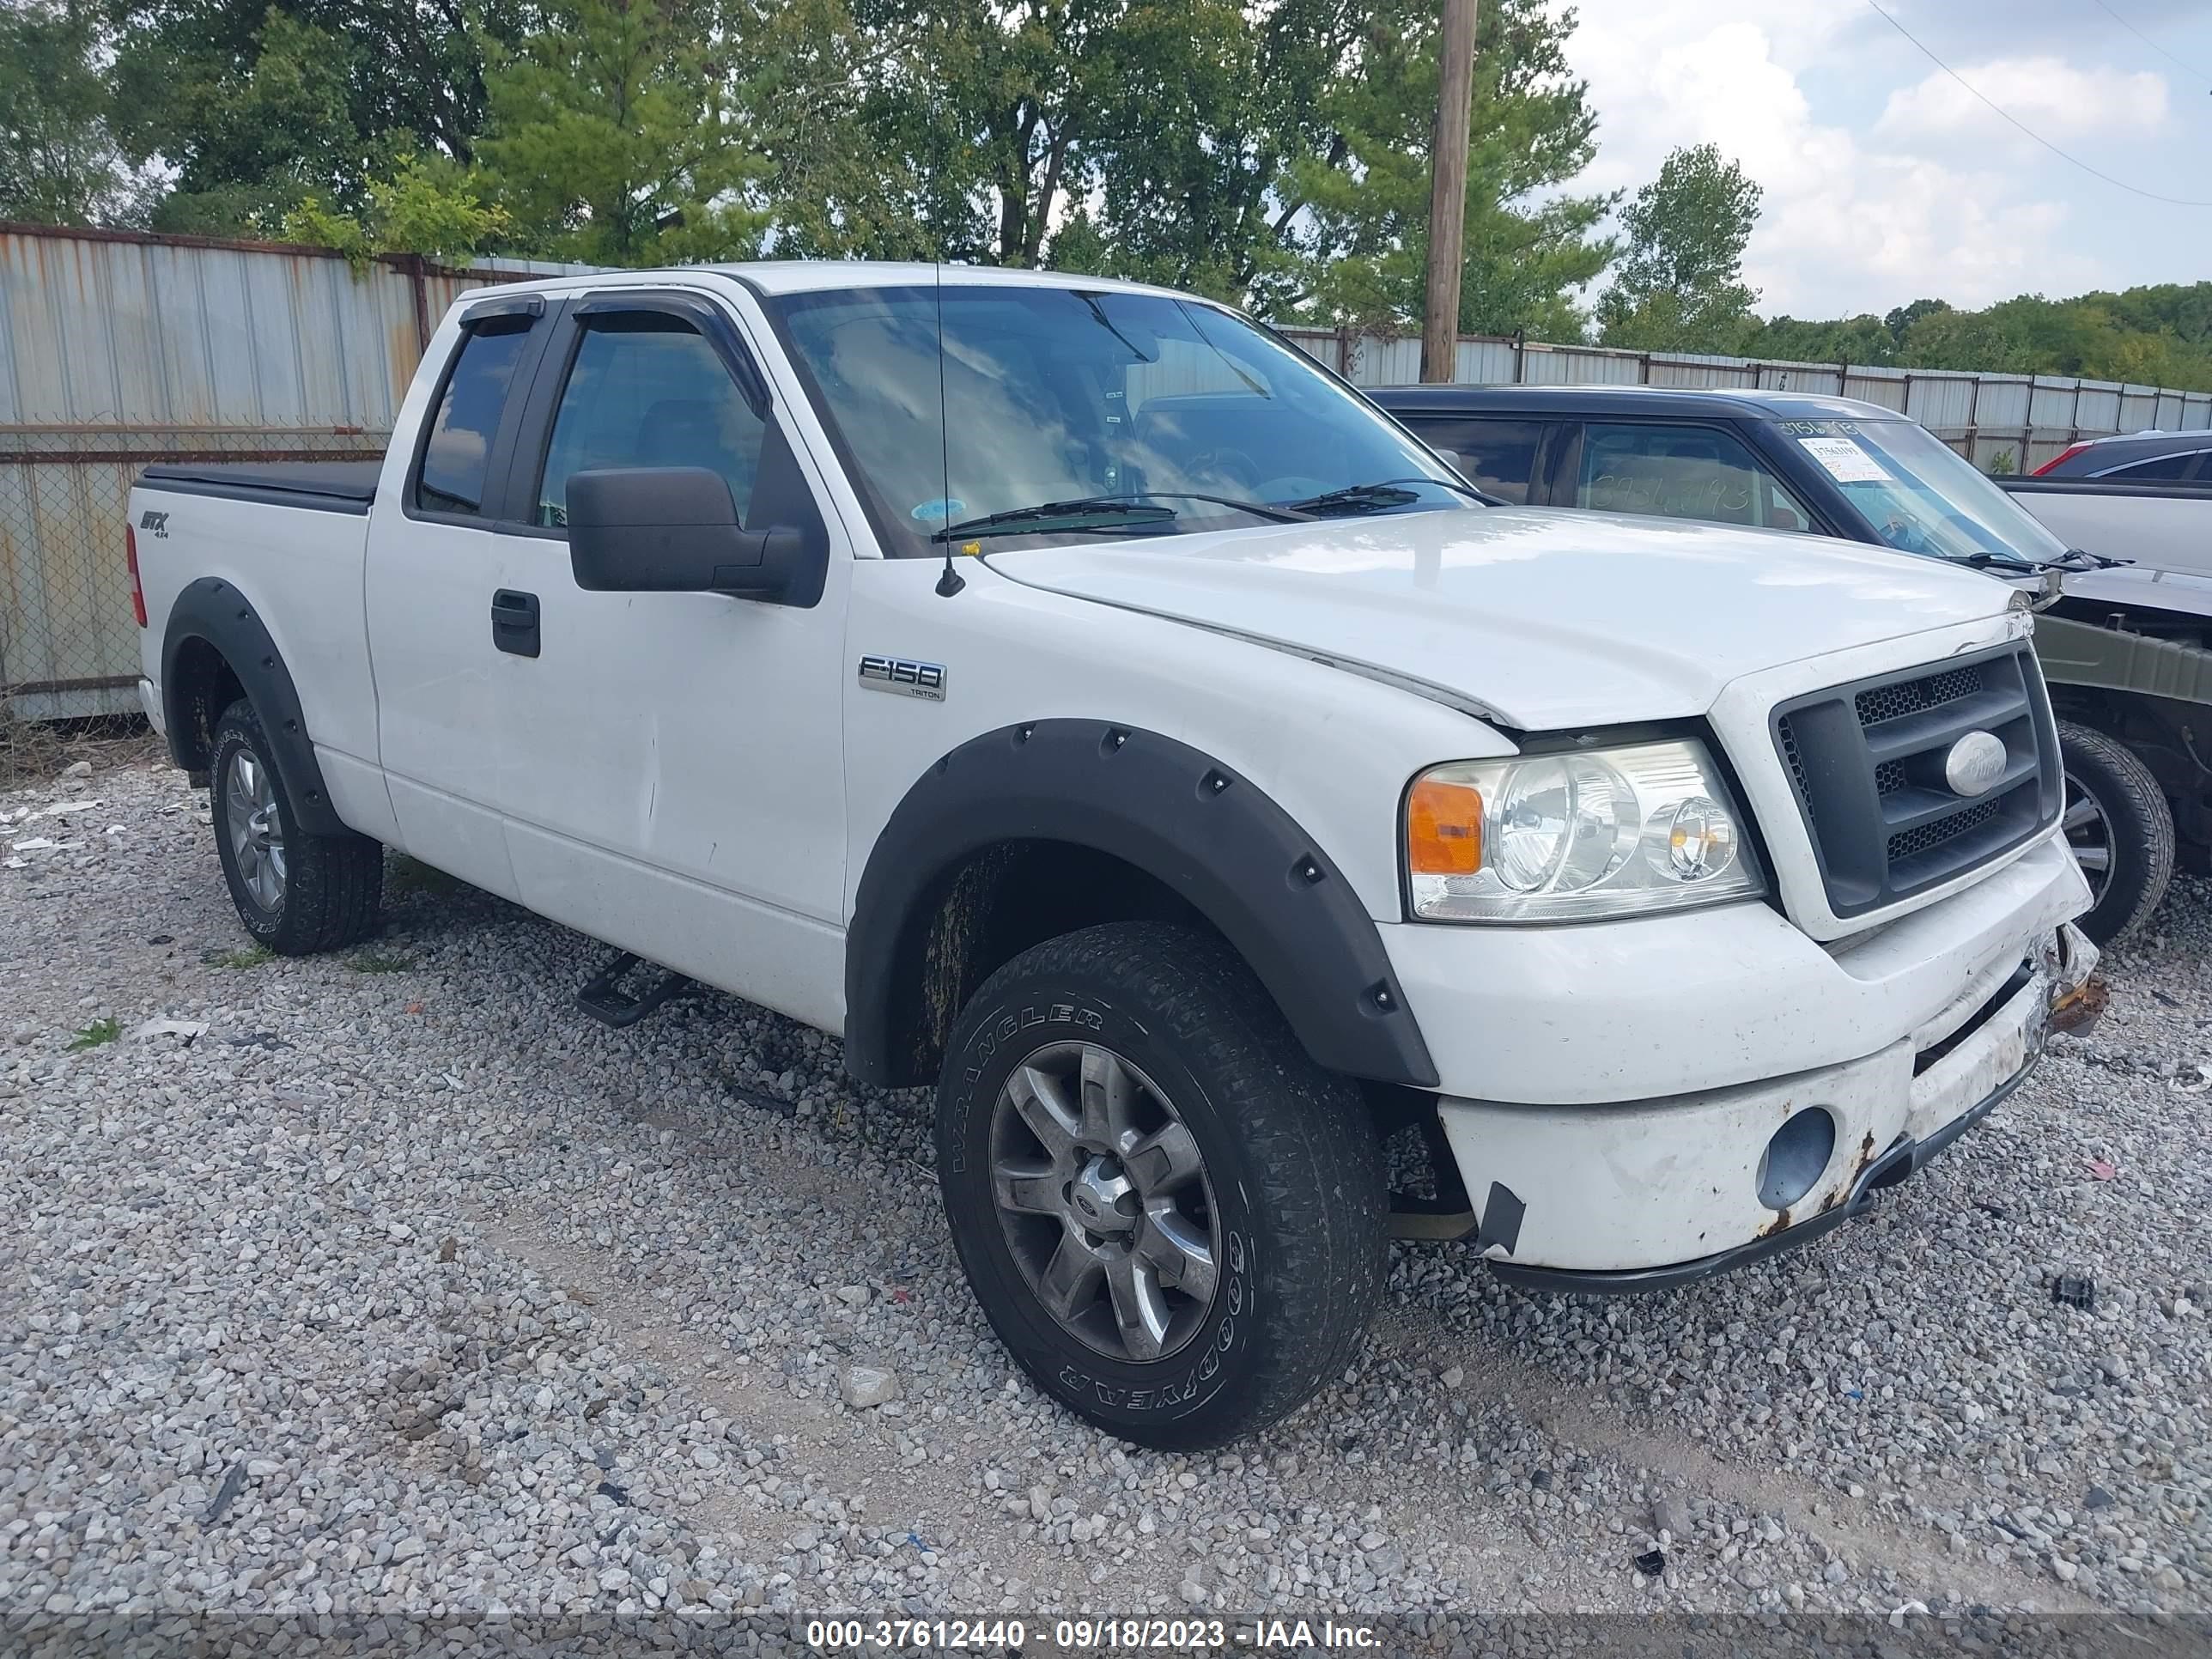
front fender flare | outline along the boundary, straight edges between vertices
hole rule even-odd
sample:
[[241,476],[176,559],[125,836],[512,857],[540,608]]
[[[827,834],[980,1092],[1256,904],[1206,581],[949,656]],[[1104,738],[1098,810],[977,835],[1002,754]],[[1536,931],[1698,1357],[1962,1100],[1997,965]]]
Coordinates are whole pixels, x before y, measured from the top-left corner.
[[313,835],[336,835],[346,830],[331,803],[292,678],[266,627],[247,598],[227,580],[209,577],[191,582],[175,597],[166,624],[161,657],[163,709],[173,759],[187,770],[204,770],[212,757],[197,750],[200,734],[211,730],[221,708],[193,709],[196,690],[179,671],[179,656],[187,642],[197,639],[212,647],[229,666],[260,717],[274,753],[269,757],[284,788],[299,828]]
[[1156,732],[1094,720],[1055,719],[1001,728],[971,739],[939,760],[907,793],[875,842],[861,879],[846,946],[846,1066],[861,1081],[893,1087],[922,1082],[934,1057],[902,1041],[922,998],[919,950],[957,871],[983,849],[1012,841],[1060,842],[1097,850],[1143,871],[1186,901],[1224,935],[1256,974],[1317,1064],[1347,1075],[1431,1089],[1438,1074],[1371,917],[1320,845],[1258,787],[1194,748]]

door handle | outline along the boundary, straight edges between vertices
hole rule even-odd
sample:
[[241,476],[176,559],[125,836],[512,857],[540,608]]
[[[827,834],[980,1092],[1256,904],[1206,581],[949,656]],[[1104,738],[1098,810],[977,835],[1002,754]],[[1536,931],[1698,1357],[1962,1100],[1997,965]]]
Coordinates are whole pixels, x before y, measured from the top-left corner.
[[491,600],[492,635],[495,647],[501,652],[535,659],[540,654],[540,616],[538,598],[536,594],[512,590],[496,590]]

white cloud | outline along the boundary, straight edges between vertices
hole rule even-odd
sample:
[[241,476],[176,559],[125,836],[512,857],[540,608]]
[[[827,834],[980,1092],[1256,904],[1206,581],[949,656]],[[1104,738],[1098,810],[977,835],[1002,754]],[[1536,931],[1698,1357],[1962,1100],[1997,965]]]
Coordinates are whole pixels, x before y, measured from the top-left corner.
[[[2109,278],[2100,260],[2068,240],[2068,207],[2008,151],[1990,144],[1978,125],[1939,129],[1929,125],[1953,112],[1927,82],[1891,99],[1897,118],[1851,127],[1817,118],[1799,78],[1798,65],[1844,66],[1844,33],[1838,9],[1764,0],[1579,0],[1580,26],[1567,49],[1574,70],[1588,78],[1600,120],[1600,156],[1584,182],[1592,187],[1632,187],[1652,178],[1668,151],[1680,145],[1713,142],[1764,187],[1763,216],[1747,256],[1747,278],[1762,291],[1761,311],[1813,317],[1881,311],[1926,294],[1973,306],[2025,291],[2075,292]],[[2160,79],[2073,70],[2054,59],[2025,58],[1996,65],[2007,94],[2030,100],[2023,119],[2071,100],[2070,122],[2151,100],[2139,82]]]
[[[2167,82],[2154,72],[2128,73],[2105,67],[2081,69],[2051,55],[1998,59],[1960,66],[1960,73],[1975,88],[2025,125],[2056,142],[2100,135],[2141,136],[2162,127],[2169,113]],[[1931,141],[2033,143],[1952,76],[1938,70],[1919,82],[1893,93],[1873,131],[1879,138],[1910,144]]]

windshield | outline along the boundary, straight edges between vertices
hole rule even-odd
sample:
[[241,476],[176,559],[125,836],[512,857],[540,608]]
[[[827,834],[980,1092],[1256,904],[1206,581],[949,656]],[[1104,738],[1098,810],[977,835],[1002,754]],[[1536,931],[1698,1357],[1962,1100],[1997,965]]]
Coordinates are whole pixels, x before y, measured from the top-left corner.
[[768,303],[866,501],[888,556],[936,556],[973,535],[1004,547],[1171,534],[1304,517],[1466,507],[1465,490],[1436,459],[1297,352],[1253,325],[1200,301],[1112,290],[955,283],[787,295]]
[[1974,467],[1916,422],[1901,419],[1881,421],[1828,420],[1777,422],[1784,440],[1798,444],[1814,465],[1826,471],[1885,542],[1903,551],[1964,561],[2026,563],[2058,559],[2067,552],[2064,544]]

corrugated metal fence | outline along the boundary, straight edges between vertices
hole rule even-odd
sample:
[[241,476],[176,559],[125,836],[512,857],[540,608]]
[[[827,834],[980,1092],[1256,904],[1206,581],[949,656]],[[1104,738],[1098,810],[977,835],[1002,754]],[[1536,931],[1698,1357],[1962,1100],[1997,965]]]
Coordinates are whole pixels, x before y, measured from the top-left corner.
[[[2060,377],[1813,363],[1544,344],[1494,337],[1462,337],[1457,347],[1454,380],[1465,384],[1648,385],[1683,388],[1737,388],[1843,395],[1909,414],[1983,469],[2031,471],[2079,438],[2142,430],[2212,428],[2212,393]],[[1419,338],[1292,329],[1285,332],[1305,350],[1362,386],[1403,384],[1419,379]]]
[[352,459],[380,455],[425,342],[453,297],[467,287],[563,267],[498,260],[466,272],[412,258],[376,258],[357,272],[338,256],[306,248],[0,224],[0,718],[52,719],[135,711],[138,636],[131,615],[124,538],[127,492],[137,471],[150,460]]
[[[456,294],[469,285],[582,268],[492,259],[464,272],[410,258],[380,258],[357,270],[325,250],[0,223],[0,718],[52,719],[133,710],[138,639],[130,613],[123,534],[128,487],[139,468],[152,459],[347,458],[380,454],[428,335]],[[1839,392],[1908,412],[1980,464],[2029,470],[2075,437],[2151,427],[2212,427],[2212,394],[2050,378],[1757,362],[1464,337],[1455,378],[1466,383],[1638,383]],[[1302,347],[1364,386],[1418,379],[1419,340],[1292,329]]]

